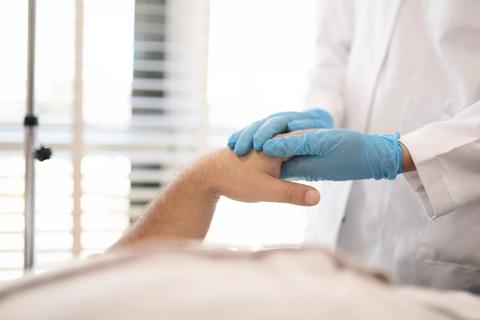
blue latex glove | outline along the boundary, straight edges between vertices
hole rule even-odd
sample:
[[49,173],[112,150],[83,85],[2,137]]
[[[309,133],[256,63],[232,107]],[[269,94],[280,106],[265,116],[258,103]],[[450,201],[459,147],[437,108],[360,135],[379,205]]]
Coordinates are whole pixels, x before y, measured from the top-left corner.
[[403,151],[399,139],[400,135],[371,135],[348,130],[315,130],[304,134],[288,136],[267,141],[263,146],[263,150],[267,155],[279,157],[294,157],[283,164],[280,176],[284,179],[295,179],[311,181],[326,180],[342,181],[364,179],[394,179],[402,170],[402,159]]
[[329,113],[320,109],[314,109],[304,112],[284,112],[274,114],[262,120],[257,121],[243,129],[231,135],[228,141],[229,148],[233,149],[238,156],[242,156],[250,152],[253,147],[256,151],[261,150],[265,142],[277,134],[291,131],[308,129],[313,128],[331,128],[333,124],[333,120]]

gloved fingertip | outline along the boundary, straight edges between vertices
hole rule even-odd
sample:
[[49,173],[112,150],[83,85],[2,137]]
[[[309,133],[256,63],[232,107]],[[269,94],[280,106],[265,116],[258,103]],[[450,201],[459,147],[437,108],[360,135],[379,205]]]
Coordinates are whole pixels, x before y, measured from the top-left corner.
[[269,140],[265,142],[262,149],[265,154],[270,155],[269,152],[271,152],[272,148],[272,144],[271,140]]
[[265,143],[264,139],[258,137],[254,137],[253,145],[255,149],[255,150],[259,151],[263,149],[264,141]]
[[243,152],[239,152],[241,151],[234,150],[234,151],[236,155],[236,156],[241,157],[245,155],[245,153]]
[[286,156],[281,148],[279,148],[277,144],[274,141],[270,140],[263,145],[263,152],[267,155],[273,157],[284,157]]
[[236,156],[240,157],[244,155],[242,151],[237,149],[236,147],[234,150],[234,152],[236,155]]
[[235,142],[231,142],[230,140],[227,144],[227,145],[230,149],[234,149],[235,147]]
[[232,146],[233,145],[234,147],[238,139],[239,135],[238,133],[233,133],[235,134],[230,135],[228,139],[228,146]]
[[246,155],[248,153],[249,149],[245,148],[244,146],[240,145],[237,143],[234,149],[235,154],[240,157]]

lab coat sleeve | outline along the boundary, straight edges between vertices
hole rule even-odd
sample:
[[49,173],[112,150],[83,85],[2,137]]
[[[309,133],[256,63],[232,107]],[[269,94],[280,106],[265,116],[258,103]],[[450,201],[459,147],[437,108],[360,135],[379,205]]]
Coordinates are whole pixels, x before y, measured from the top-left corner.
[[310,74],[310,86],[307,95],[306,104],[307,108],[315,108],[319,107],[324,109],[332,115],[335,127],[341,127],[344,119],[344,103],[342,95],[348,60],[352,38],[354,23],[354,0],[324,0],[322,7],[322,15],[319,32],[316,44],[316,62],[314,67]]
[[424,203],[428,215],[433,219],[449,213],[458,208],[474,202],[480,201],[480,101],[461,112],[450,120],[433,123],[401,137],[400,141],[407,147],[417,168],[417,172],[406,173],[405,176],[412,186],[420,195]]

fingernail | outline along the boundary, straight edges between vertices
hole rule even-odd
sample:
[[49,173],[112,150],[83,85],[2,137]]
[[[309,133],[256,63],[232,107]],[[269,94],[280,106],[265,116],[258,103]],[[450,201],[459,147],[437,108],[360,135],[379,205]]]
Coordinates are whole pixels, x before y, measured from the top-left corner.
[[309,206],[315,205],[319,202],[320,198],[320,195],[318,191],[316,190],[310,190],[306,193],[305,197],[305,201],[306,205],[311,205]]

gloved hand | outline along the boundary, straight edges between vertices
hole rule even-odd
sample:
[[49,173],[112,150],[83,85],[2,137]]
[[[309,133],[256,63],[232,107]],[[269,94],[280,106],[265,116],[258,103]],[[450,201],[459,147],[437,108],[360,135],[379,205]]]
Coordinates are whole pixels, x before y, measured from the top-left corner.
[[320,109],[313,109],[305,112],[283,112],[274,114],[262,120],[257,121],[243,129],[231,135],[228,141],[228,147],[234,150],[237,156],[242,156],[250,152],[252,148],[258,151],[262,150],[263,144],[277,134],[285,132],[315,128],[331,128],[333,124],[333,120],[329,113]]
[[398,133],[393,135],[371,135],[348,130],[313,130],[307,133],[268,140],[263,147],[263,152],[270,156],[281,157],[294,157],[282,164],[281,179],[295,179],[311,181],[326,180],[342,181],[374,178],[375,179],[395,179],[396,175],[402,172],[402,158],[403,152]]

